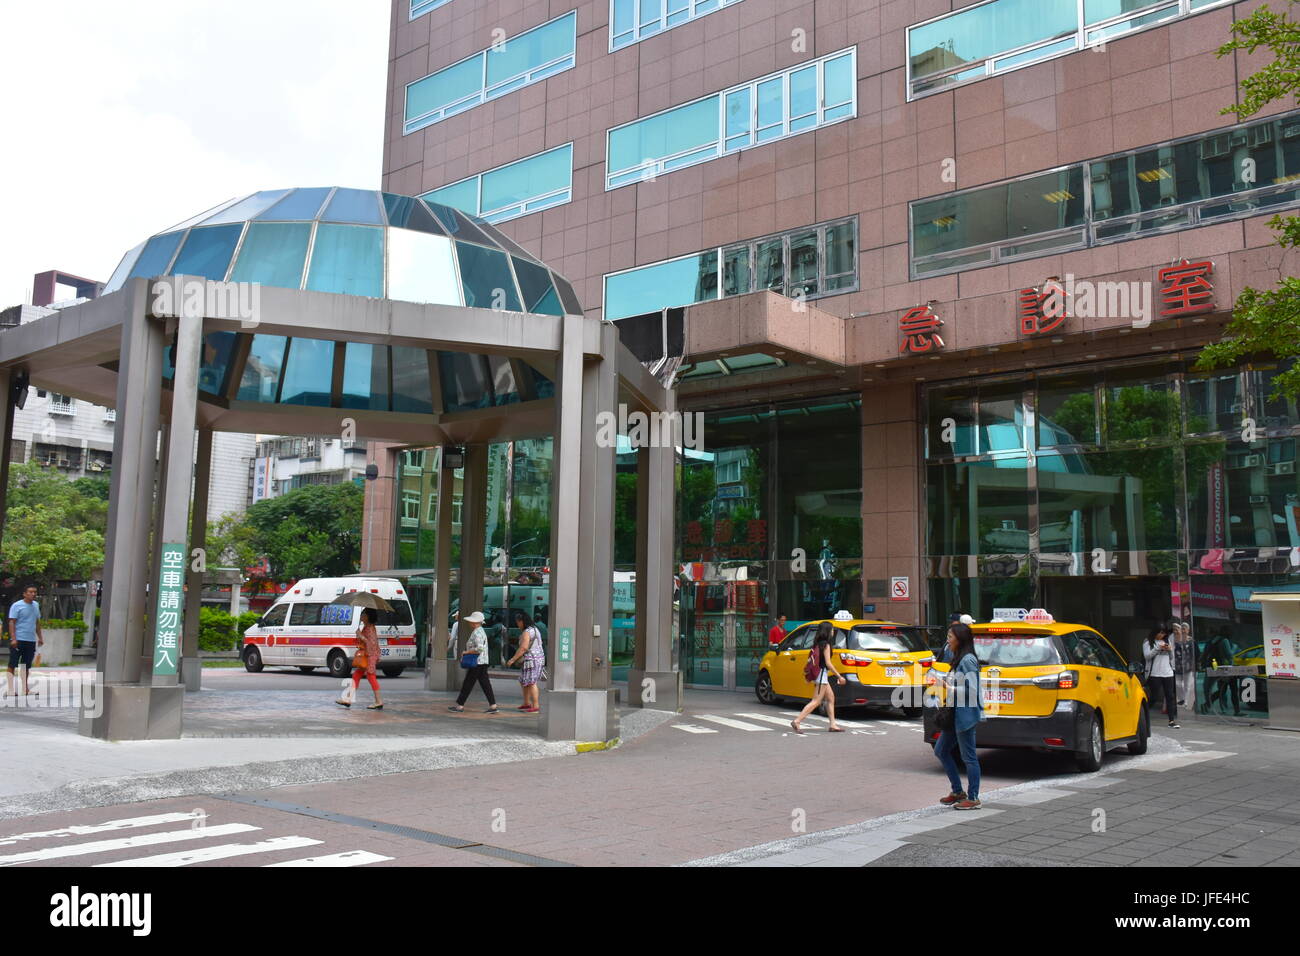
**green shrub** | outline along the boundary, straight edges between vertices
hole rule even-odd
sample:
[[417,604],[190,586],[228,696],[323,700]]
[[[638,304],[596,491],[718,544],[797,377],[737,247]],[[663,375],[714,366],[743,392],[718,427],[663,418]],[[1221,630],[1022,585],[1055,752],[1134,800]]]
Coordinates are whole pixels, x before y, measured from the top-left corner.
[[238,617],[236,626],[238,638],[242,641],[242,636],[246,630],[260,620],[261,614],[255,611],[248,611],[241,613]]
[[226,611],[210,607],[203,607],[200,611],[199,638],[199,651],[218,652],[236,649],[239,645],[241,635],[236,632],[236,619]]
[[84,638],[87,628],[83,618],[78,617],[71,619],[42,619],[41,624],[43,629],[73,629],[73,647],[83,647]]

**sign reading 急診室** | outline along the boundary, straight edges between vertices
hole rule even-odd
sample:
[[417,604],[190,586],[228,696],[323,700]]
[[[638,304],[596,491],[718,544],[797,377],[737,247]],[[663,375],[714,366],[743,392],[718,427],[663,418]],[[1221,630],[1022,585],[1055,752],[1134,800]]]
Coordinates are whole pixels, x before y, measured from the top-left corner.
[[163,545],[159,572],[157,598],[153,620],[154,645],[153,664],[153,675],[171,676],[176,674],[180,650],[184,598],[185,548],[183,544],[168,543]]

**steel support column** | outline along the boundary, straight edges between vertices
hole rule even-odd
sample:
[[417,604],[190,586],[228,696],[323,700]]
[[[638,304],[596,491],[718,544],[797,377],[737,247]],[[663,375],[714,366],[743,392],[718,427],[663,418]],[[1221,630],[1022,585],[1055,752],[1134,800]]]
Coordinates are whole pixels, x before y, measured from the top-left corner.
[[439,461],[437,495],[434,589],[429,611],[433,618],[432,643],[428,650],[426,665],[426,690],[457,690],[460,682],[458,661],[447,656],[447,643],[449,639],[451,572],[452,519],[455,490],[455,471],[446,467],[440,448],[437,453]]
[[[466,446],[462,508],[462,530],[459,575],[460,579],[458,620],[475,611],[482,609],[484,569],[484,552],[486,528],[488,445],[481,443]],[[473,625],[462,625],[458,628],[455,658],[457,662],[464,651]]]
[[[204,572],[193,570],[193,551],[199,548],[204,554],[203,566],[207,567],[206,536],[212,459],[213,431],[203,427],[198,434],[190,528],[190,544],[183,626],[184,631],[181,667],[181,678],[187,691],[201,690],[201,661],[198,640]],[[232,585],[232,597],[237,601],[238,585]],[[237,617],[237,606],[230,612]]]
[[7,494],[11,447],[14,421],[16,409],[12,400],[12,387],[14,372],[8,369],[0,369],[0,544],[3,540],[4,527],[7,511]]

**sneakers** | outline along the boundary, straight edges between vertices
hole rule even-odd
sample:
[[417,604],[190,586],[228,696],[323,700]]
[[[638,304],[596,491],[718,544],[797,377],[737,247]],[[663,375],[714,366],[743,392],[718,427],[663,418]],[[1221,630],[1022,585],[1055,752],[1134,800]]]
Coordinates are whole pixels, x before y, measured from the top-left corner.
[[526,708],[522,708],[522,712],[531,714],[540,713],[540,708],[532,707],[528,707]]
[[1181,725],[1176,722],[1171,720],[1168,724],[1168,727],[1172,729],[1181,729]]
[[954,810],[973,810],[981,807],[981,802],[977,799],[963,799],[952,805]]
[[956,792],[948,795],[940,799],[939,802],[941,805],[950,806],[966,799],[968,795],[964,792]]

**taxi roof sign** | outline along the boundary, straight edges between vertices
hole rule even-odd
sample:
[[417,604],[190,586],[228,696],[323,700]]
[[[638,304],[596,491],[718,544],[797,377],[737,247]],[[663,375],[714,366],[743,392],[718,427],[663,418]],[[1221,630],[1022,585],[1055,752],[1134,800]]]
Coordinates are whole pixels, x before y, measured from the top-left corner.
[[1021,608],[995,608],[991,622],[1018,622],[1023,623],[1046,624],[1054,623],[1054,618],[1049,612],[1042,608],[1025,609]]

